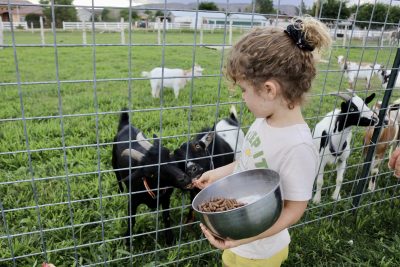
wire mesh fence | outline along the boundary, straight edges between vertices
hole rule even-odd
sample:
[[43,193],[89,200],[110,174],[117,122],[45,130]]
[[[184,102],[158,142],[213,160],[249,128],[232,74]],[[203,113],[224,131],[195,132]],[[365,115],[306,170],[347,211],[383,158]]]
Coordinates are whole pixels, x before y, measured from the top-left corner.
[[[193,9],[185,11],[185,17],[174,16],[178,8],[171,7],[168,0],[157,6],[140,5],[127,1],[126,8],[96,5],[94,1],[86,6],[59,4],[53,1],[47,4],[34,4],[22,1],[0,1],[0,92],[1,96],[0,111],[0,266],[24,266],[53,261],[58,266],[132,265],[137,266],[204,266],[219,260],[220,252],[212,248],[201,234],[196,218],[190,216],[190,194],[186,190],[162,185],[161,170],[166,165],[161,156],[153,167],[157,168],[156,194],[151,205],[139,205],[135,214],[128,214],[128,203],[149,193],[144,184],[142,189],[120,191],[112,163],[112,151],[123,107],[129,113],[129,122],[142,131],[149,147],[159,142],[171,153],[185,143],[230,114],[231,105],[236,107],[241,128],[245,133],[254,119],[242,101],[240,92],[229,87],[224,78],[224,58],[232,43],[252,27],[286,27],[293,16],[308,13],[316,14],[330,29],[334,42],[332,50],[318,58],[318,74],[303,111],[311,130],[325,117],[334,125],[334,116],[328,112],[341,107],[343,99],[333,95],[350,88],[363,99],[375,93],[375,97],[370,106],[381,100],[381,109],[375,110],[381,121],[371,134],[371,142],[363,141],[367,127],[354,127],[345,167],[337,171],[334,165],[321,166],[320,173],[325,177],[320,200],[311,202],[301,222],[296,227],[335,217],[386,201],[393,202],[399,198],[399,182],[387,166],[390,145],[397,145],[397,136],[384,140],[381,133],[391,125],[398,130],[397,106],[400,102],[397,82],[398,54],[398,21],[392,19],[392,12],[398,8],[391,1],[385,5],[383,16],[376,17],[381,4],[372,5],[366,19],[363,5],[355,3],[348,15],[344,1],[336,1],[335,16],[329,16],[330,3],[316,4],[307,11],[302,0],[295,4],[295,14],[283,14],[283,6],[278,2],[273,13],[259,13],[256,1],[248,1],[245,9],[240,10],[228,1],[223,1],[219,11],[198,11],[198,1]],[[108,29],[96,27],[98,9],[128,12],[123,27]],[[62,29],[61,16],[72,8],[86,11],[85,26],[72,31]],[[42,27],[17,27],[24,19],[22,9],[37,7],[44,18],[37,21]],[[159,81],[162,88],[172,77],[185,83],[179,90],[160,90],[159,96],[152,94],[151,81]],[[346,130],[331,136],[342,146],[346,141]],[[161,66],[161,76],[143,77],[141,72],[148,72]],[[339,193],[331,197],[335,190],[338,171],[344,178]],[[384,151],[380,160],[373,159],[378,153],[378,143]],[[181,74],[169,75],[168,68],[182,70]],[[164,196],[171,194],[170,203],[164,207]],[[131,176],[138,167],[124,168]],[[366,188],[374,176],[377,185]],[[141,14],[144,25],[132,14]],[[127,231],[127,221],[136,225]],[[195,72],[197,64],[203,70],[199,73]],[[165,211],[171,216],[165,220]],[[387,111],[395,112],[391,118]],[[340,163],[338,153],[334,159]],[[380,163],[370,172],[371,166]]]

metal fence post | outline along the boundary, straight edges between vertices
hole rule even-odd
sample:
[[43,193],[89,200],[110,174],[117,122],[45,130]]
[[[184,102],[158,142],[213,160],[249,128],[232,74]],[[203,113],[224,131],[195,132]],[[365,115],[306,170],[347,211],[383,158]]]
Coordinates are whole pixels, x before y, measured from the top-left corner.
[[[360,178],[356,187],[356,192],[354,196],[352,204],[354,208],[358,207],[363,193],[365,188],[366,180],[370,171],[370,167],[373,156],[375,152],[377,141],[381,131],[383,122],[391,96],[394,84],[397,78],[400,61],[400,48],[397,48],[397,50],[391,73],[386,90],[385,91],[381,107],[379,114],[379,121],[374,130],[373,135],[371,139],[370,144],[364,144],[369,145],[366,157],[365,158],[363,167]],[[357,209],[354,209],[354,214]]]
[[4,29],[3,25],[2,18],[0,15],[0,49],[3,49],[4,42],[3,27]]
[[43,21],[43,17],[41,15],[40,17],[40,21],[39,19],[40,25],[41,41],[43,47],[45,44],[44,29]]

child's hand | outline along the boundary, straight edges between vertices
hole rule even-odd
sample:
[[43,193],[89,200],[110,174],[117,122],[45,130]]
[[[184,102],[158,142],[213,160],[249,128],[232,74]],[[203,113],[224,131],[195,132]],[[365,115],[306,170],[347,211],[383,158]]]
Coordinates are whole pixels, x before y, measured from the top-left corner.
[[210,244],[219,249],[225,250],[226,249],[232,248],[249,242],[252,240],[246,241],[247,239],[236,240],[226,239],[222,239],[215,236],[201,223],[200,224],[201,230],[202,230],[206,238],[209,240]]
[[206,187],[214,181],[212,173],[213,172],[212,170],[210,171],[204,172],[198,179],[193,181],[193,185],[198,188],[201,189],[205,188]]
[[400,176],[400,150],[398,147],[392,154],[389,160],[389,164],[388,162],[389,168],[394,169],[394,175],[399,178]]

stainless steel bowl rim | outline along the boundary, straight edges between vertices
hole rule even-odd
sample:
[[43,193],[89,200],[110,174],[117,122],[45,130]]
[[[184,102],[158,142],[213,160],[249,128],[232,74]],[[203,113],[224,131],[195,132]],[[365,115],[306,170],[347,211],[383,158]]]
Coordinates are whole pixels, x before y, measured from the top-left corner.
[[[202,214],[218,214],[225,213],[233,211],[236,211],[252,205],[262,198],[263,198],[271,194],[274,194],[275,190],[279,187],[280,187],[280,183],[279,183],[271,189],[270,192],[267,193],[258,199],[258,200],[240,207],[224,211],[206,212],[201,211],[196,207],[193,206],[193,209],[198,212]],[[217,183],[227,178],[232,175],[228,175],[228,176],[222,178],[214,182]],[[193,200],[192,203],[196,201],[195,200],[199,194],[197,194]],[[245,170],[234,174],[237,174],[242,172],[246,172],[246,170]],[[203,191],[205,189],[204,187]],[[271,171],[273,171],[272,169]]]

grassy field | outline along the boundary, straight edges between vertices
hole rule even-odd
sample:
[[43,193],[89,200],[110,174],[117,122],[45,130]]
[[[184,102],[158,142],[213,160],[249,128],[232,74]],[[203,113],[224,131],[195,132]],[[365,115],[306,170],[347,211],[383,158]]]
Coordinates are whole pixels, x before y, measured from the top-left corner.
[[[148,136],[155,134],[161,137],[165,146],[173,150],[203,128],[228,115],[229,107],[234,103],[241,115],[242,126],[245,132],[254,118],[242,104],[239,91],[230,91],[221,73],[223,58],[222,52],[194,45],[194,32],[168,32],[164,35],[167,46],[157,46],[156,32],[137,31],[132,34],[131,47],[118,44],[121,36],[117,33],[98,33],[88,36],[89,44],[94,40],[97,46],[80,46],[82,38],[80,32],[57,32],[55,49],[53,35],[46,33],[46,47],[29,45],[40,45],[40,33],[20,32],[15,33],[15,49],[10,47],[0,50],[0,201],[0,266],[37,266],[46,259],[58,266],[92,265],[135,266],[175,265],[180,266],[219,266],[220,253],[210,247],[201,235],[197,223],[186,225],[185,220],[190,203],[187,194],[176,189],[171,205],[172,227],[177,239],[173,246],[167,246],[161,232],[164,227],[157,213],[143,206],[139,209],[132,247],[125,247],[121,235],[126,229],[127,195],[118,193],[118,188],[111,164],[111,150],[121,108],[128,107],[132,110],[132,122]],[[302,221],[291,229],[293,240],[290,257],[285,266],[400,266],[400,218],[398,214],[399,194],[398,182],[383,165],[376,191],[364,194],[357,216],[352,215],[352,195],[363,165],[362,148],[363,129],[355,129],[352,153],[345,176],[341,201],[332,201],[329,197],[335,182],[334,168],[327,168],[322,203],[318,205],[311,204]],[[355,61],[378,62],[392,67],[396,50],[391,47],[379,49],[373,47],[361,48],[361,42],[355,40],[351,49],[335,46],[330,54],[325,54],[318,65],[319,73],[304,109],[304,113],[311,128],[341,100],[325,94],[346,88],[347,82],[340,71],[335,56],[348,54],[348,58]],[[140,77],[140,73],[161,65],[164,61],[165,67],[190,68],[195,61],[205,69],[203,76],[195,79],[180,92],[179,98],[175,99],[172,90],[165,90],[161,100],[151,98],[149,81]],[[367,93],[364,81],[358,80],[356,90],[362,97],[376,91],[378,100],[382,100],[384,91],[375,76],[371,88]],[[224,44],[224,33],[216,32],[204,34],[204,44]],[[10,33],[5,33],[5,43],[11,45],[12,39]],[[400,92],[394,91],[391,99],[400,98]],[[241,33],[235,32],[232,40],[237,40]],[[200,38],[197,32],[196,44]]]

